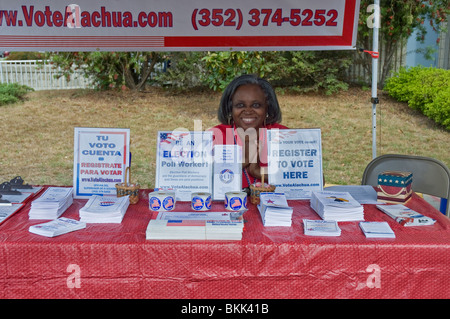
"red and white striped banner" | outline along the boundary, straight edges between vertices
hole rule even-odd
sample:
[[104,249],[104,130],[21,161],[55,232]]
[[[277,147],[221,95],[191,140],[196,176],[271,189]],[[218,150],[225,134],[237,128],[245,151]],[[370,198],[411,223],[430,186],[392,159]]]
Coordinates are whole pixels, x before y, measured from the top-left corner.
[[264,0],[245,2],[236,0],[220,1],[216,0],[190,1],[168,0],[162,1],[150,0],[108,1],[80,0],[65,4],[59,0],[19,1],[0,0],[0,46],[3,50],[18,51],[46,50],[51,51],[91,51],[96,50],[113,51],[183,51],[206,50],[330,50],[351,49],[355,46],[360,0]]

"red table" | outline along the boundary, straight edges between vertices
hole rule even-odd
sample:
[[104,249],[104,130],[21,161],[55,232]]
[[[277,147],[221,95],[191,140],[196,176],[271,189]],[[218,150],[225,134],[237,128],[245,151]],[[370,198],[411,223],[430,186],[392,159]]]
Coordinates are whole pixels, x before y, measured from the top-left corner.
[[[28,219],[29,203],[20,211],[0,225],[0,298],[139,298],[182,299],[206,298],[211,299],[236,299],[361,298],[450,298],[450,220],[416,195],[407,203],[409,207],[436,219],[436,224],[429,226],[408,228],[399,225],[372,205],[365,205],[365,221],[387,221],[396,234],[396,239],[366,239],[356,222],[341,222],[342,235],[338,237],[312,237],[303,235],[302,219],[320,219],[309,206],[309,201],[288,201],[294,208],[292,228],[263,227],[259,214],[253,204],[244,215],[246,222],[242,241],[149,241],[145,239],[145,231],[152,214],[148,208],[148,190],[142,190],[139,203],[130,206],[121,224],[88,224],[86,229],[48,239],[28,232],[28,226],[44,222]],[[87,200],[76,200],[63,216],[78,219],[78,211]],[[177,202],[176,211],[189,211],[189,203]],[[213,203],[213,210],[223,211],[222,203]]]

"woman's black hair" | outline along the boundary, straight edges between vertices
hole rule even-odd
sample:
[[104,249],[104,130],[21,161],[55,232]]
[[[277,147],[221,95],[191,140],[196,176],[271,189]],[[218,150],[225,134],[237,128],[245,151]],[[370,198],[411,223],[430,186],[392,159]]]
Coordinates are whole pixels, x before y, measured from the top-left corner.
[[221,124],[230,124],[230,120],[232,109],[232,98],[236,90],[242,85],[253,84],[259,85],[265,94],[268,108],[267,109],[267,113],[266,124],[281,123],[281,112],[276,95],[273,88],[267,80],[258,77],[258,76],[249,74],[251,75],[242,75],[232,80],[223,92],[218,111],[218,118]]

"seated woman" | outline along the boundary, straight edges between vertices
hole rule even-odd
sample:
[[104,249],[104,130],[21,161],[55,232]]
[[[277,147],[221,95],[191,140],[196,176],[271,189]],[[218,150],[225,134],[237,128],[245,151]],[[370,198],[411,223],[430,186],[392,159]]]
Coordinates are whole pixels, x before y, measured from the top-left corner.
[[242,165],[243,171],[242,186],[245,190],[252,184],[261,179],[261,167],[267,167],[267,129],[287,129],[287,127],[280,124],[281,120],[281,112],[275,92],[269,82],[254,75],[243,75],[234,79],[227,87],[223,93],[218,112],[218,118],[221,123],[213,128],[214,142],[215,145],[225,144],[238,145],[242,146]]

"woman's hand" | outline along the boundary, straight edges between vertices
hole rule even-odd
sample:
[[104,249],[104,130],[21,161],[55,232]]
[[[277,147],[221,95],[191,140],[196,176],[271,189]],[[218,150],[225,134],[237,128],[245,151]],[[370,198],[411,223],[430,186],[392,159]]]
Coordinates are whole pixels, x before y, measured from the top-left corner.
[[259,165],[259,163],[250,163],[247,168],[247,172],[252,176],[255,178],[260,179],[261,179],[261,168]]

